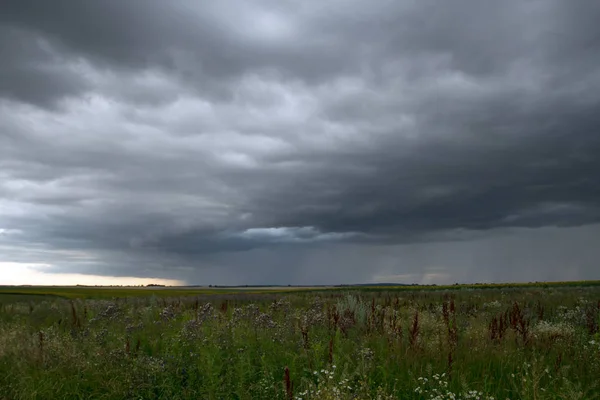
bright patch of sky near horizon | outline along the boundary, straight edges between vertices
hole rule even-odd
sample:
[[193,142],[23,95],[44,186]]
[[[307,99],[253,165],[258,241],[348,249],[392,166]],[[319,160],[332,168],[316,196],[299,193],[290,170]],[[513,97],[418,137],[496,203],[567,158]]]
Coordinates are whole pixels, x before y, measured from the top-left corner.
[[132,286],[154,284],[162,284],[170,286],[178,286],[185,285],[185,282],[180,280],[161,279],[142,277],[121,277],[67,273],[58,273],[46,272],[42,269],[51,267],[50,265],[44,264],[21,263],[15,262],[4,262],[0,261],[0,286],[20,285],[49,286],[97,285],[102,286],[118,285],[127,286]]

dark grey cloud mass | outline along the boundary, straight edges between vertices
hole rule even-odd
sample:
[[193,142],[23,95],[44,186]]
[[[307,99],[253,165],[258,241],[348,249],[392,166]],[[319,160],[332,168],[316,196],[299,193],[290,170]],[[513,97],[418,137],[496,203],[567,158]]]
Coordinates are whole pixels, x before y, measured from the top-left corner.
[[472,0],[440,1],[225,1],[8,1],[1,2],[0,26],[0,262],[45,263],[55,272],[182,279],[189,283],[329,283],[383,280],[419,282],[492,281],[599,278],[600,232],[600,130],[600,5],[597,1],[521,0],[486,2]]

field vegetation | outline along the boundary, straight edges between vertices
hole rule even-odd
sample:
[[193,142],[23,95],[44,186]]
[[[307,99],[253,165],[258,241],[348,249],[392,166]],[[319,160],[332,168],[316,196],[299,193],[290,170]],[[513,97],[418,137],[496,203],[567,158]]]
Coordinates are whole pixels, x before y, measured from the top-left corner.
[[235,289],[123,288],[0,288],[0,399],[409,399],[598,399],[600,392],[600,287],[595,283],[574,284],[486,285],[435,287],[348,287],[325,289],[276,288],[244,291]]

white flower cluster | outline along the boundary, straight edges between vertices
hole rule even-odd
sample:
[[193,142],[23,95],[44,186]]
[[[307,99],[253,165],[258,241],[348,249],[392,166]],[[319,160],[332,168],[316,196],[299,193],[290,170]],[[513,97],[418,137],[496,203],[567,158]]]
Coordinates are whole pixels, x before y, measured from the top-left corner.
[[334,381],[336,365],[332,365],[332,370],[321,369],[320,371],[314,371],[313,374],[317,379],[317,383],[295,396],[295,400],[316,399],[337,399],[350,397],[350,395],[353,389],[348,379],[342,379],[338,381]]
[[540,337],[556,339],[561,338],[568,338],[573,336],[575,332],[575,329],[572,324],[563,321],[555,322],[551,322],[543,320],[538,322],[533,329],[533,334]]
[[486,303],[483,304],[483,308],[486,309],[497,309],[502,307],[502,303],[501,303],[497,300],[496,300]]
[[578,325],[585,324],[586,318],[585,309],[578,305],[572,309],[568,309],[567,307],[563,306],[559,306],[557,309],[562,320],[566,322],[574,325]]
[[[600,351],[600,341],[595,340],[591,340],[588,342],[589,347],[593,350],[595,350]],[[585,346],[587,350],[588,346],[587,346]]]
[[474,390],[466,391],[462,393],[454,393],[448,389],[448,382],[446,379],[446,373],[440,374],[434,374],[431,379],[424,377],[419,377],[418,380],[420,385],[414,391],[419,394],[423,395],[426,399],[433,400],[494,400],[494,397],[487,396],[482,392]]

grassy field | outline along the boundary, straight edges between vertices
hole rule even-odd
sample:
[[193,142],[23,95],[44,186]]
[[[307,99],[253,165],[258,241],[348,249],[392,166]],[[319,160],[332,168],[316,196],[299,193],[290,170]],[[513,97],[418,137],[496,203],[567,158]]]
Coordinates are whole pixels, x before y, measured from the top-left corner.
[[600,287],[597,282],[498,285],[304,288],[134,288],[60,287],[0,287],[0,399],[399,399],[596,399],[600,393]]
[[204,295],[244,293],[250,294],[271,293],[287,293],[299,291],[307,292],[338,291],[359,290],[363,292],[388,291],[430,291],[453,290],[488,289],[530,288],[546,288],[583,287],[600,286],[600,281],[572,281],[568,282],[501,283],[446,285],[415,285],[381,286],[374,285],[364,286],[341,286],[320,287],[298,286],[261,286],[247,287],[241,286],[219,287],[139,287],[115,286],[0,286],[0,302],[9,295],[36,296],[53,296],[71,299],[104,299],[134,297],[182,297]]
[[64,287],[58,286],[20,286],[16,287],[0,286],[0,296],[20,295],[24,296],[28,295],[38,296],[43,295],[52,296],[70,299],[103,299],[137,297],[183,297],[203,295],[226,294],[239,293],[242,291],[250,293],[254,293],[291,291],[291,289],[277,287],[269,288],[253,288],[249,289],[237,288],[206,288],[202,287],[198,288],[194,287],[187,288],[173,287],[114,287],[106,286],[102,287],[68,286]]

